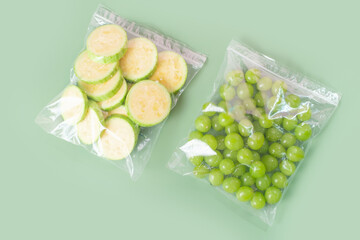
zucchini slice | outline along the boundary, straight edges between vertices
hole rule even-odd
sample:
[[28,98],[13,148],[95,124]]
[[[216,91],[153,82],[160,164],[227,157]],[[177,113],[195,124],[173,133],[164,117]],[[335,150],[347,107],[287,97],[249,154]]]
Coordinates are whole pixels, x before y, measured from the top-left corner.
[[91,144],[98,140],[103,129],[104,119],[102,112],[97,104],[98,103],[92,102],[94,101],[89,101],[89,107],[86,115],[84,119],[77,124],[77,131],[78,137],[82,143],[87,144]]
[[102,156],[110,160],[120,160],[125,158],[130,155],[134,148],[136,144],[139,132],[139,128],[127,117],[119,114],[115,114],[108,117],[105,122],[105,131],[101,134],[100,139],[100,144],[102,151]]
[[90,34],[87,40],[87,49],[89,53],[89,57],[94,61],[102,63],[112,63],[116,62],[124,55],[126,51],[127,41],[127,36],[126,32],[123,28],[118,25],[112,24],[104,25],[97,28]]
[[123,116],[128,116],[127,111],[125,105],[122,105],[114,109],[109,112],[109,115],[118,114],[125,115]]
[[158,64],[155,72],[150,78],[151,80],[158,81],[166,87],[171,94],[177,91],[182,88],[186,81],[187,75],[187,66],[186,62],[182,56],[174,52],[170,51],[164,51],[159,53],[158,60]]
[[118,91],[121,87],[124,81],[120,71],[119,69],[116,74],[106,82],[105,83],[95,84],[89,84],[82,81],[77,82],[79,86],[88,96],[88,97],[96,101],[103,101],[108,99],[114,96]]
[[120,67],[122,71],[125,78],[129,81],[133,82],[137,82],[141,80],[146,79],[152,75],[156,68],[157,62],[157,48],[149,39],[145,38],[135,38],[128,41],[128,49],[123,58],[120,59]]
[[116,94],[112,97],[106,100],[102,101],[98,103],[101,109],[105,111],[109,111],[112,110],[116,108],[122,104],[125,98],[127,91],[127,84],[125,80],[123,80],[121,87]]
[[61,114],[64,120],[65,121],[72,125],[73,125],[81,121],[86,116],[88,105],[88,99],[85,93],[78,87],[74,85],[69,85],[71,86],[66,87],[60,99],[60,108]]
[[106,82],[116,73],[119,68],[118,62],[106,64],[95,62],[90,58],[87,51],[83,51],[77,58],[74,65],[74,71],[76,75],[80,80],[89,84],[96,84]]
[[129,117],[137,124],[144,127],[147,127],[155,125],[163,121],[168,115],[170,111],[171,107],[171,98],[169,93],[166,88],[162,85],[156,82],[149,80],[145,80],[138,83],[134,84],[128,93],[125,103]]

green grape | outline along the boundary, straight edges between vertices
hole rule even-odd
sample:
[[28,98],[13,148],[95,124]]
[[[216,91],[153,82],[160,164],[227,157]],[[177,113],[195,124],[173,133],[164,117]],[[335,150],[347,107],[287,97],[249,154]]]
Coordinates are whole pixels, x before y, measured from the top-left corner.
[[246,116],[246,118],[252,122],[254,121],[253,116],[249,113],[248,113],[244,116]]
[[224,176],[222,172],[218,169],[212,169],[209,174],[209,179],[210,183],[214,186],[218,186],[222,184],[224,179]]
[[224,190],[229,193],[233,193],[237,191],[239,188],[241,184],[241,181],[237,178],[233,177],[229,177],[224,180],[222,185]]
[[261,159],[260,154],[256,151],[252,151],[253,156],[253,160],[256,161],[260,161]]
[[233,161],[230,159],[224,159],[220,162],[219,167],[220,171],[224,174],[227,175],[231,174],[231,172],[232,174],[235,168],[235,165]]
[[209,172],[209,170],[206,165],[200,165],[195,167],[194,166],[193,175],[199,178],[204,178]]
[[302,122],[310,120],[311,118],[312,113],[310,108],[307,108],[309,109],[305,112],[301,113],[297,115],[298,120]]
[[267,153],[269,148],[269,144],[267,140],[265,139],[263,144],[260,149],[256,150],[261,154],[265,154]]
[[216,136],[217,144],[217,149],[222,151],[223,150],[226,148],[225,145],[225,136],[221,135],[217,135],[219,136]]
[[269,204],[273,204],[277,203],[280,199],[282,194],[281,190],[273,186],[268,188],[267,188],[265,192],[265,198],[267,203]]
[[236,194],[236,196],[239,201],[246,202],[251,200],[253,196],[254,193],[251,187],[245,186],[241,186],[243,187],[240,187]]
[[257,83],[257,89],[260,91],[266,91],[270,89],[271,89],[272,85],[272,80],[268,77],[264,77],[260,79]]
[[219,116],[218,120],[221,126],[225,127],[233,123],[234,122],[234,118],[230,115],[226,113],[220,113]]
[[221,98],[227,101],[229,101],[233,99],[235,97],[236,93],[235,89],[231,85],[225,84],[220,87],[220,94]]
[[264,191],[270,186],[271,182],[271,181],[270,177],[266,174],[264,176],[257,178],[256,179],[256,183],[255,181],[256,186],[259,190]]
[[259,132],[263,134],[265,133],[265,128],[262,127],[258,121],[255,121],[252,123],[254,128],[254,132]]
[[256,209],[260,209],[264,207],[266,203],[265,198],[261,192],[255,192],[253,195],[253,196],[250,202],[251,206]]
[[283,124],[283,128],[287,131],[292,131],[297,126],[298,122],[296,118],[288,119],[290,118],[284,118],[283,121],[282,126]]
[[253,150],[259,150],[263,144],[265,139],[263,134],[259,132],[256,132],[249,136],[249,137],[247,141],[247,145]]
[[238,177],[242,176],[246,171],[247,173],[247,168],[246,166],[241,164],[237,164],[235,167],[235,168],[232,174],[234,177]]
[[281,126],[283,122],[283,118],[275,118],[274,120],[273,118],[273,123],[279,126]]
[[208,146],[214,150],[216,150],[217,146],[217,142],[216,137],[213,137],[215,136],[209,134],[206,134],[202,137],[201,141],[205,142]]
[[287,178],[286,175],[285,175],[281,172],[275,172],[272,176],[272,183],[275,187],[280,188],[285,188],[288,184]]
[[204,156],[196,156],[192,157],[189,159],[191,163],[195,166],[198,166],[202,164],[204,158],[202,157]]
[[309,124],[303,123],[300,125],[299,125],[295,128],[295,132],[294,132],[297,139],[301,141],[305,141],[309,139],[311,137],[312,131],[312,130]]
[[278,160],[274,157],[270,155],[266,155],[262,156],[261,160],[265,166],[266,170],[266,172],[270,172],[274,170],[278,167]]
[[201,132],[194,130],[196,131],[192,131],[189,135],[188,139],[190,140],[188,141],[195,139],[201,139],[203,135]]
[[219,164],[223,158],[222,154],[219,151],[215,150],[216,154],[216,155],[209,156],[205,156],[204,159],[207,164],[211,167],[218,167],[219,165]]
[[228,111],[228,105],[225,101],[221,101],[218,103],[218,107],[219,107],[223,109],[224,109],[225,112]]
[[252,177],[257,178],[264,176],[266,171],[265,164],[264,166],[263,162],[259,161],[255,161],[251,164],[250,169],[250,173]]
[[233,160],[234,161],[238,160],[237,159],[237,151],[235,150],[231,150],[227,148],[225,148],[225,151],[224,149],[223,154],[224,158],[228,158]]
[[239,133],[242,135],[240,136],[246,137],[250,136],[251,132],[252,134],[253,129],[253,125],[251,121],[247,119],[242,119],[239,123],[238,127]]
[[272,120],[268,118],[266,114],[265,114],[260,117],[262,118],[259,118],[259,122],[260,126],[262,126],[264,128],[268,128],[272,127],[273,123],[273,121]]
[[265,114],[265,110],[262,108],[257,108],[253,110],[252,113],[254,120],[258,120]]
[[243,100],[243,105],[244,105],[246,109],[250,111],[255,109],[256,107],[256,103],[254,99],[250,98],[247,98]]
[[285,148],[288,148],[292,146],[296,143],[296,138],[293,134],[289,133],[286,133],[281,137],[280,142]]
[[253,84],[257,83],[259,81],[261,74],[260,70],[256,69],[249,69],[245,74],[245,79],[248,83]]
[[246,99],[247,98],[252,97],[254,90],[252,85],[244,82],[241,82],[237,88],[237,96],[242,100]]
[[269,154],[276,158],[283,158],[281,157],[285,156],[286,152],[284,147],[279,143],[272,143],[269,147]]
[[232,114],[234,115],[235,119],[239,119],[239,120],[244,118],[246,113],[246,109],[245,109],[244,105],[240,104],[236,104],[232,110]]
[[295,162],[297,162],[303,159],[304,157],[304,150],[297,146],[292,146],[287,149],[286,157],[287,155],[288,160]]
[[244,145],[243,140],[239,134],[235,133],[230,133],[232,134],[228,134],[225,138],[225,145],[228,149],[233,150],[238,150],[242,148],[243,148]]
[[284,94],[285,92],[286,94],[287,87],[286,83],[280,80],[278,80],[274,82],[272,86],[272,93],[274,96],[278,95],[280,88]]
[[247,186],[251,186],[255,184],[255,178],[251,176],[250,172],[248,172],[244,173],[241,177],[241,181],[243,184],[243,185]]
[[293,94],[290,94],[285,97],[285,100],[287,103],[291,108],[297,108],[299,107],[301,103],[301,99],[297,96]]
[[205,103],[202,107],[202,110],[203,114],[207,116],[211,116],[215,115],[216,112],[214,111],[209,111],[213,109],[212,108],[216,107],[216,105],[215,104],[211,102],[209,102]]
[[279,166],[280,170],[283,174],[287,176],[291,176],[295,171],[296,167],[294,163],[288,160],[283,160],[280,164]]
[[206,132],[210,130],[211,128],[211,121],[209,117],[204,115],[202,115],[198,117],[197,118],[195,121],[195,127],[198,131],[202,132]]
[[244,79],[244,73],[240,70],[234,70],[232,71],[231,71],[227,74],[226,79],[226,80],[230,85],[235,86],[239,85]]
[[219,120],[219,116],[217,115],[213,117],[212,116],[211,122],[212,128],[216,131],[221,131],[225,128],[221,125],[220,126]]
[[234,133],[238,133],[238,124],[234,122],[234,123],[231,124],[225,127],[225,133],[227,134]]
[[264,99],[263,95],[265,95],[261,92],[257,92],[254,97],[254,101],[255,99],[256,106],[260,107],[264,107]]
[[266,131],[265,135],[267,140],[271,142],[275,142],[279,140],[280,140],[281,136],[282,138],[283,133],[278,129],[274,127],[270,128],[269,127]]
[[275,108],[277,104],[281,103],[280,102],[280,99],[277,98],[277,96],[273,96],[267,100],[267,104],[266,105],[269,110],[271,110]]
[[252,151],[246,148],[243,148],[239,150],[237,154],[237,158],[238,162],[242,163],[240,164],[250,165],[254,159],[253,160],[253,155]]

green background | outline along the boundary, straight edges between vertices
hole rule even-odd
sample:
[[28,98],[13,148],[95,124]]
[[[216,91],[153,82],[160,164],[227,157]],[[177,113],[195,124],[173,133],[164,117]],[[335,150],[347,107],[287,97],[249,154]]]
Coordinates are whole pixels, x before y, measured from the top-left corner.
[[[47,134],[34,123],[35,115],[69,82],[69,71],[76,56],[82,48],[89,21],[100,0],[34,1],[7,1],[2,3],[0,44],[1,50],[1,97],[3,109],[0,120],[1,161],[0,172],[0,240],[46,240],[152,239],[322,239],[357,238],[359,221],[359,136],[359,70],[360,43],[358,3],[346,0],[338,1],[219,1],[215,2],[187,0],[177,1],[134,1],[109,0],[102,2],[124,17],[150,25],[208,55],[208,62],[183,95],[165,125],[145,172],[137,182],[132,182],[127,173],[73,145]],[[297,70],[302,71],[344,93],[338,109],[320,136],[315,139],[311,150],[278,210],[278,215],[275,225],[265,231],[250,223],[221,201],[222,196],[205,184],[176,174],[167,169],[165,165],[179,141],[184,138],[202,104],[207,98],[224,55],[226,46],[233,37]]]

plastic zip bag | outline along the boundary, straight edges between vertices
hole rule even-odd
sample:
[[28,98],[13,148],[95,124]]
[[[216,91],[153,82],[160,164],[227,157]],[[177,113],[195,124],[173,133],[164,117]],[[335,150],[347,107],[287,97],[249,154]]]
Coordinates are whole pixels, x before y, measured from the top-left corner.
[[[97,121],[95,124],[101,126],[95,130],[87,124],[83,126],[65,121],[62,115],[62,107],[68,102],[70,105],[75,103],[78,99],[71,97],[64,98],[65,94],[63,90],[59,95],[52,100],[38,115],[34,121],[47,132],[74,144],[83,146],[92,153],[100,157],[104,156],[104,144],[105,146],[104,138],[100,138],[91,144],[84,144],[78,137],[78,129],[82,129],[89,132],[89,136],[98,135],[100,131],[102,136],[107,135],[106,141],[113,140],[120,146],[115,151],[121,148],[129,148],[125,140],[120,138],[113,130],[107,128],[103,121],[110,113],[103,111],[99,112],[93,101],[87,100],[84,105],[94,106],[86,109],[93,109],[92,114],[93,118],[87,117],[90,125]],[[186,62],[187,70],[187,76],[186,81],[182,87],[177,91],[170,94],[171,100],[170,110],[173,109],[182,93],[202,67],[206,60],[206,56],[191,49],[184,44],[154,30],[123,18],[107,8],[101,5],[99,5],[90,22],[85,40],[93,30],[102,25],[115,24],[121,26],[126,32],[128,41],[135,38],[143,37],[148,39],[156,45],[158,53],[165,51],[172,51],[181,55]],[[163,126],[167,118],[155,126],[149,127],[140,127],[133,123],[129,125],[122,118],[115,118],[112,123],[123,126],[123,131],[129,131],[133,128],[134,135],[136,144],[130,155],[121,160],[115,161],[110,160],[111,163],[128,172],[134,181],[140,176],[149,160],[151,153]],[[79,80],[72,67],[70,74],[70,81],[71,85],[78,85]],[[129,89],[132,83],[127,82]],[[96,114],[103,115],[96,118]],[[67,87],[65,91],[71,92]],[[127,83],[124,79],[122,83]]]
[[272,59],[251,49],[233,39],[228,46],[223,63],[214,84],[213,92],[209,94],[209,101],[202,107],[202,111],[195,122],[195,127],[190,130],[188,138],[183,139],[167,164],[170,169],[182,175],[194,176],[213,186],[236,204],[235,208],[241,207],[241,212],[246,214],[249,220],[256,223],[264,223],[268,226],[273,224],[278,204],[285,194],[299,167],[306,158],[311,142],[320,132],[336,109],[341,98],[340,94],[319,83],[312,80],[301,74],[292,71],[282,66]]

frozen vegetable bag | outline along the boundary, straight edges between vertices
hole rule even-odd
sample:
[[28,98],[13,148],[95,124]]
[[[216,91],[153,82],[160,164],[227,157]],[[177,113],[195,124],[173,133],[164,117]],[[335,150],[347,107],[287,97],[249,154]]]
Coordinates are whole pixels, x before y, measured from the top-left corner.
[[138,178],[142,172],[150,157],[161,130],[170,112],[176,104],[179,97],[204,64],[206,57],[202,54],[195,52],[183,44],[169,37],[134,22],[124,19],[105,7],[100,5],[94,14],[89,24],[84,48],[78,55],[70,72],[70,84],[37,115],[36,122],[47,132],[74,144],[83,146],[94,154],[108,160],[117,166],[129,172],[132,179]]
[[223,64],[217,77],[209,101],[203,105],[202,111],[195,120],[195,127],[191,129],[187,138],[183,140],[172,156],[168,164],[169,168],[182,175],[190,175],[204,180],[224,194],[250,215],[270,226],[274,221],[277,206],[288,188],[302,162],[305,161],[311,142],[320,132],[334,112],[340,100],[341,95],[320,83],[313,81],[302,74],[296,73],[280,65],[274,60],[251,49],[234,40],[228,46]]

